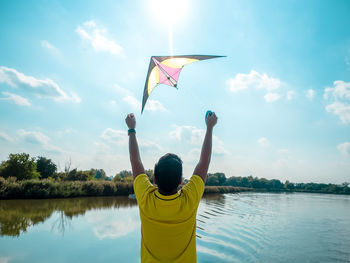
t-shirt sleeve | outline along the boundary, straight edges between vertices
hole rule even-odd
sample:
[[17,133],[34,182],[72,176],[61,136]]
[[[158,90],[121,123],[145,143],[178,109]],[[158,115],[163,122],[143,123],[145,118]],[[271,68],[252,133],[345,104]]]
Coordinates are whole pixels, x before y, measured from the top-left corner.
[[135,195],[138,202],[139,203],[141,203],[144,199],[147,194],[155,188],[151,183],[147,175],[145,174],[139,174],[135,179],[133,184],[134,188]]
[[199,203],[204,191],[204,184],[203,180],[200,176],[196,175],[192,175],[192,176],[189,181],[183,188],[182,190],[185,195],[186,195],[197,204],[199,204]]

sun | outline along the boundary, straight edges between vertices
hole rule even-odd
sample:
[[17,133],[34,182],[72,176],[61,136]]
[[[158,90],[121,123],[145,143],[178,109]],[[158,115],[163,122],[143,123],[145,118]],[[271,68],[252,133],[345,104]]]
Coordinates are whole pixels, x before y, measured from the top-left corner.
[[189,0],[150,0],[150,7],[152,11],[153,15],[160,22],[161,22],[165,23],[168,27],[171,26],[171,27],[182,22],[185,19],[188,9]]

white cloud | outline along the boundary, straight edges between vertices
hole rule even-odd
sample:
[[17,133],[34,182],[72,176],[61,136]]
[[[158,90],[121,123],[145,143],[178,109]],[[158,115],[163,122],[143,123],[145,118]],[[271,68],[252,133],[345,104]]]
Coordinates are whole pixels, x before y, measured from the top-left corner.
[[270,103],[271,102],[277,101],[280,97],[281,96],[277,93],[267,93],[264,97],[265,101]]
[[53,152],[59,153],[63,151],[58,147],[51,144],[50,141],[51,141],[49,137],[44,134],[40,132],[32,131],[28,131],[21,129],[17,131],[17,134],[24,140],[29,143],[35,144],[40,146],[44,149],[48,151]]
[[287,100],[291,100],[295,97],[296,93],[295,91],[291,90],[290,89],[287,93]]
[[106,128],[102,133],[101,138],[107,141],[107,142],[121,146],[126,146],[128,142],[128,139],[127,132],[123,130],[115,130],[111,128]]
[[54,55],[58,57],[61,57],[62,55],[60,51],[52,44],[48,41],[46,40],[42,40],[41,42],[41,46],[43,47]]
[[126,96],[131,95],[131,92],[129,90],[122,87],[117,84],[114,84],[113,86],[113,90],[117,92],[118,94]]
[[165,107],[159,102],[160,101],[148,99],[145,106],[145,110],[148,111],[166,111]]
[[8,92],[2,92],[3,95],[7,97],[3,98],[0,98],[0,100],[6,100],[14,102],[17,105],[23,106],[27,106],[27,107],[31,106],[31,103],[25,98],[21,96]]
[[258,140],[258,144],[263,147],[269,147],[270,145],[270,141],[265,137],[263,137]]
[[[106,128],[102,133],[101,138],[110,143],[113,144],[124,147],[127,147],[128,143],[128,136],[126,131],[124,130],[115,130],[111,128]],[[158,150],[162,150],[162,147],[153,141],[141,139],[139,137],[138,142],[139,146],[145,149],[150,150],[154,149]]]
[[250,88],[263,89],[268,93],[264,96],[265,102],[273,102],[279,99],[280,95],[275,92],[271,92],[277,90],[281,87],[281,83],[280,79],[276,78],[269,77],[266,73],[261,74],[253,70],[251,70],[249,74],[238,73],[235,77],[227,80],[226,83],[229,87],[229,90],[234,93],[243,90]]
[[26,140],[26,141],[31,143],[44,145],[49,143],[50,139],[49,137],[40,132],[30,131],[26,131],[22,129],[21,129],[17,131],[18,135]]
[[[203,142],[205,134],[205,130],[197,128],[193,126],[180,126],[174,125],[174,130],[168,133],[169,137],[172,139],[179,141],[184,142],[188,144],[197,146],[201,146]],[[229,151],[225,149],[224,144],[217,136],[213,135],[213,153],[221,155],[224,155],[229,154]]]
[[131,219],[133,218],[129,218],[126,220],[120,221],[122,220],[108,222],[101,225],[96,226],[93,230],[97,238],[102,239],[108,238],[113,239],[115,239],[126,235],[135,230],[139,227],[139,225],[138,221]]
[[152,149],[161,151],[164,149],[161,146],[154,142],[149,140],[140,139],[139,142],[140,147],[141,147],[148,150]]
[[332,98],[336,100],[342,99],[346,99],[350,100],[350,82],[339,81],[338,79],[338,81],[334,81],[334,87],[329,87],[325,88],[324,93],[324,98],[327,99]]
[[338,116],[343,124],[349,124],[350,122],[350,82],[346,82],[338,80],[339,81],[334,81],[334,86],[325,88],[323,97],[327,101],[326,110],[328,112],[330,112]]
[[28,76],[20,72],[15,69],[8,68],[0,65],[0,84],[4,83],[12,87],[34,95],[39,98],[47,98],[52,99],[56,101],[71,101],[79,103],[81,101],[79,97],[75,94],[69,95],[60,88],[53,80],[49,79],[38,79],[31,76]]
[[278,153],[283,154],[288,154],[289,152],[289,150],[287,149],[280,149],[279,148]]
[[14,140],[10,137],[10,136],[5,133],[0,131],[0,139],[11,142],[12,141]]
[[308,89],[306,92],[306,97],[310,100],[312,100],[314,97],[316,93],[313,89]]
[[343,143],[338,145],[337,148],[342,154],[346,155],[350,155],[350,142],[345,142]]
[[174,125],[175,129],[168,134],[170,138],[180,141],[183,141],[190,144],[195,145],[201,145],[203,139],[205,134],[205,130],[197,128],[193,126],[180,126]]
[[337,102],[335,102],[326,106],[326,111],[329,112],[330,112],[338,116],[343,124],[349,124],[350,122],[350,105],[345,103]]
[[264,89],[269,92],[275,90],[279,89],[281,85],[281,81],[279,79],[270,77],[265,73],[261,74],[253,70],[251,70],[249,74],[238,73],[235,77],[236,78],[231,78],[226,82],[229,87],[230,91],[235,92],[253,87],[259,89]]
[[88,21],[84,22],[82,26],[78,26],[76,30],[75,31],[81,38],[88,41],[96,51],[108,52],[114,55],[119,55],[122,51],[122,47],[115,42],[115,41],[108,38],[107,35],[107,29],[100,27],[96,25],[95,21],[91,20],[92,21]]
[[9,257],[0,257],[0,263],[6,263],[10,262],[11,258]]
[[139,100],[138,100],[134,97],[130,95],[129,95],[125,97],[124,96],[123,101],[124,101],[130,105],[133,109],[138,111],[139,110],[141,109],[141,104]]
[[[166,111],[165,107],[159,102],[160,101],[148,99],[145,106],[145,110],[148,111]],[[135,96],[128,95],[123,98],[123,100],[127,103],[136,111],[140,111],[141,109],[141,102],[134,97]]]

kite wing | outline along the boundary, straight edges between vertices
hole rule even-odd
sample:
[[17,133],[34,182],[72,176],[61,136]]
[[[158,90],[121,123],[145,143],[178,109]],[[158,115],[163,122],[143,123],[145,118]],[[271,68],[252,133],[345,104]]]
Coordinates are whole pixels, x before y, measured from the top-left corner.
[[174,87],[176,88],[179,76],[181,71],[184,66],[190,63],[213,58],[224,57],[222,56],[217,56],[195,55],[187,55],[183,56],[153,56],[151,57],[148,71],[143,94],[142,107],[141,113],[143,112],[146,102],[151,93],[155,87],[159,84],[163,84]]

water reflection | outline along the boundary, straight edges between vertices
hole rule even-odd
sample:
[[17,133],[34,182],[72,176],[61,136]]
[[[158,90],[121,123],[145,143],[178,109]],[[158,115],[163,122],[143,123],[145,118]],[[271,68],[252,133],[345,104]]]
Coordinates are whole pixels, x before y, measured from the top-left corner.
[[58,212],[59,215],[52,225],[52,230],[56,229],[62,234],[64,234],[65,230],[69,225],[69,221],[74,217],[85,214],[85,213],[90,210],[114,208],[137,206],[136,200],[132,200],[126,197],[84,197],[86,198],[54,199],[30,200],[0,200],[0,236],[20,236],[22,232],[26,232],[29,227],[36,225],[47,220],[54,212]]
[[[197,248],[198,262],[350,262],[350,196],[342,196],[311,194],[291,194],[244,193],[240,194],[208,195],[202,199],[198,210],[197,223]],[[139,262],[140,240],[140,226],[139,213],[136,202],[125,197],[94,197],[88,198],[37,200],[0,200],[0,262],[54,262]]]

